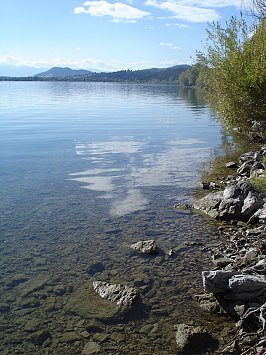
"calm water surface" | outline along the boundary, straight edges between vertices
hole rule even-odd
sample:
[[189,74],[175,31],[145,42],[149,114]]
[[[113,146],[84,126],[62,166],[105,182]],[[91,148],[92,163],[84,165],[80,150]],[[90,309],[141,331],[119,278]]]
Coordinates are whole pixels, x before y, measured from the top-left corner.
[[[174,324],[187,320],[194,322],[201,313],[191,297],[195,291],[201,292],[200,272],[209,262],[204,247],[215,243],[216,229],[209,221],[188,211],[177,211],[172,206],[177,202],[191,202],[193,192],[199,181],[203,164],[208,161],[220,143],[220,128],[209,110],[201,104],[194,90],[180,90],[177,86],[98,83],[0,82],[1,105],[0,110],[0,175],[1,189],[0,208],[1,228],[0,245],[1,291],[0,312],[0,352],[4,354],[81,354],[87,342],[102,354],[178,354],[174,338]],[[137,287],[142,294],[142,305],[128,317],[116,319],[105,314],[103,309],[91,311],[95,296],[85,293],[94,280],[117,282]],[[131,250],[130,245],[138,240],[156,238],[161,252],[158,257],[144,257]],[[168,252],[173,247],[176,251],[175,257],[168,257]],[[198,241],[198,246],[185,246],[188,241]]]

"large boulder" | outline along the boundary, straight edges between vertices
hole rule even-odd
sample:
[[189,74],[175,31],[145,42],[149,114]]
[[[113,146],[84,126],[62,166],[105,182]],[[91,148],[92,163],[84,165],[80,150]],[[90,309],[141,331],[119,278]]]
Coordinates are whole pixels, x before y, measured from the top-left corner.
[[223,192],[219,192],[212,194],[210,194],[195,202],[193,207],[202,211],[212,217],[221,220],[230,221],[234,220],[238,220],[246,222],[261,208],[264,202],[260,194],[253,190],[246,181],[241,180],[234,183],[230,183],[224,190]]
[[229,279],[237,273],[233,271],[217,270],[212,270],[208,271],[203,271],[202,274],[204,291],[212,293],[217,293],[224,292],[228,290]]
[[261,275],[257,276],[253,275],[238,274],[240,275],[235,275],[231,278],[229,279],[228,288],[233,292],[250,292],[260,290],[266,290],[266,277]]

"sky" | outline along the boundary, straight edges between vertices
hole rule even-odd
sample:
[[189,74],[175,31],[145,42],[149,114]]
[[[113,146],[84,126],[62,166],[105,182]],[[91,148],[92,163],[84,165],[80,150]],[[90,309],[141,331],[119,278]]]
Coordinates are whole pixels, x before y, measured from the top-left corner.
[[232,16],[238,16],[243,8],[243,0],[92,0],[88,1],[80,0],[0,0],[0,75],[3,75],[3,69],[9,67],[17,73],[18,69],[24,67],[33,67],[38,74],[41,68],[50,68],[55,66],[68,67],[75,69],[90,69],[102,71],[113,71],[127,69],[138,69],[158,67],[168,67],[179,64],[190,64],[194,62],[196,50],[202,50],[205,41],[207,24],[218,20],[223,23]]

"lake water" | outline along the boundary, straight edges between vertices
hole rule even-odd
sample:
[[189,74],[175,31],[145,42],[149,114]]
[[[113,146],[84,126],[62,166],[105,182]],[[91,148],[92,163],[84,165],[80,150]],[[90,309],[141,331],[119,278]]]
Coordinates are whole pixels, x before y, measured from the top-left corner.
[[[1,354],[80,354],[87,342],[102,354],[177,354],[174,336],[174,324],[187,320],[193,322],[201,313],[192,297],[195,291],[202,292],[200,272],[209,262],[205,248],[214,244],[218,232],[212,223],[200,215],[174,209],[174,203],[190,203],[204,165],[213,155],[221,140],[220,128],[211,111],[201,103],[196,90],[180,90],[177,86],[132,84],[51,82],[0,82],[1,105],[0,110],[0,180],[1,184],[0,213],[1,222],[0,257],[1,280],[0,323]],[[83,291],[91,286],[93,280],[127,284],[138,288],[142,296],[142,306],[126,318],[117,320],[103,315],[103,309],[91,315],[89,305],[95,301]],[[131,243],[150,238],[156,239],[161,253],[156,257],[139,255],[130,248]],[[173,248],[177,251],[174,257],[168,257],[168,251]],[[184,243],[199,242],[192,247]]]

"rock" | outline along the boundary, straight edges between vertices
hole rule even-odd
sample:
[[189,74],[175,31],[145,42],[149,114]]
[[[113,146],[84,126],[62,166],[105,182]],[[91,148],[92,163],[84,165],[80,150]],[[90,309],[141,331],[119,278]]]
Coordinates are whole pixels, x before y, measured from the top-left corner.
[[241,213],[243,216],[247,216],[249,218],[263,205],[263,201],[259,194],[254,192],[255,191],[249,191],[249,192],[243,203],[242,210],[241,208]]
[[176,252],[172,249],[171,248],[168,252],[169,257],[170,256],[173,256],[175,253]]
[[117,342],[121,342],[125,340],[126,337],[124,336],[126,335],[119,332],[113,332],[110,337],[113,340]]
[[252,168],[253,164],[253,160],[247,160],[249,161],[245,161],[237,170],[237,174],[239,175],[250,176],[250,172]]
[[101,298],[98,294],[97,295],[91,285],[83,289],[78,290],[69,298],[67,303],[65,306],[65,311],[71,314],[74,314],[80,316],[85,319],[91,319],[86,328],[88,332],[95,331],[99,328],[100,331],[102,331],[101,324],[97,320],[107,321],[114,320],[122,320],[129,309],[124,308],[126,307],[118,307],[117,304],[106,299]]
[[91,275],[93,275],[100,272],[104,271],[105,269],[104,265],[100,262],[96,262],[94,263],[89,266],[88,265],[87,272]]
[[232,259],[222,258],[218,258],[213,261],[213,262],[215,266],[219,268],[223,268],[227,266],[228,265],[232,264],[234,261]]
[[252,220],[252,218],[260,221],[260,222],[265,224],[266,222],[266,203],[264,203],[262,207],[261,205],[261,208],[257,210],[251,218]]
[[35,345],[39,345],[40,346],[48,339],[52,337],[50,332],[46,330],[42,330],[40,331],[35,333],[31,336],[31,340]]
[[200,352],[206,351],[211,348],[212,337],[207,331],[200,327],[189,326],[185,324],[179,324],[175,326],[176,330],[176,341],[179,348],[182,354],[194,354]]
[[92,354],[99,353],[101,349],[100,345],[95,342],[91,341],[87,343],[86,343],[84,348],[82,352],[82,355],[87,355]]
[[213,193],[209,194],[198,200],[193,204],[193,208],[200,210],[214,218],[216,218],[219,216],[218,209],[219,206],[221,202],[223,195],[223,193],[221,192],[215,192],[217,193]]
[[206,292],[215,293],[224,292],[229,289],[228,288],[228,283],[230,278],[236,274],[236,272],[230,271],[218,270],[214,270],[216,271],[206,271],[202,272],[203,284],[204,289]]
[[247,265],[248,265],[256,261],[257,259],[258,254],[258,250],[256,248],[252,248],[248,250],[245,255],[243,259],[244,263]]
[[213,194],[209,194],[194,203],[194,208],[198,209],[209,215],[214,218],[222,220],[229,221],[235,220],[236,221],[241,220],[245,222],[249,220],[254,213],[263,205],[263,201],[259,194],[251,189],[247,182],[240,180],[240,181],[228,184],[228,185],[223,192],[218,192]]
[[0,302],[0,313],[5,313],[9,311],[10,309],[10,307],[8,303],[4,302]]
[[53,291],[56,295],[61,296],[65,294],[66,293],[66,289],[64,285],[58,285],[54,287],[53,290]]
[[43,274],[41,275],[40,275],[35,278],[31,279],[26,282],[19,285],[17,289],[21,297],[25,297],[34,292],[39,290],[43,289],[49,279],[49,277],[47,274]]
[[228,287],[231,291],[235,293],[238,292],[250,292],[258,290],[266,290],[266,277],[264,276],[258,276],[250,275],[238,274],[240,275],[235,275],[230,278],[229,280]]
[[238,166],[235,162],[231,161],[231,162],[226,163],[226,165],[225,165],[227,168],[234,169],[238,167]]
[[94,281],[93,283],[93,287],[96,292],[104,299],[107,299],[111,301],[111,302],[115,302],[119,307],[130,307],[135,302],[139,295],[138,291],[134,288],[128,286],[124,286],[120,284],[109,284],[105,282],[99,281]]
[[61,339],[60,337],[60,342],[65,342],[69,343],[74,342],[81,339],[81,336],[80,336],[76,333],[73,331],[69,331],[67,332],[62,334]]
[[155,240],[146,240],[144,241],[140,241],[131,245],[131,249],[132,248],[138,251],[146,254],[155,255],[159,253],[158,247]]

